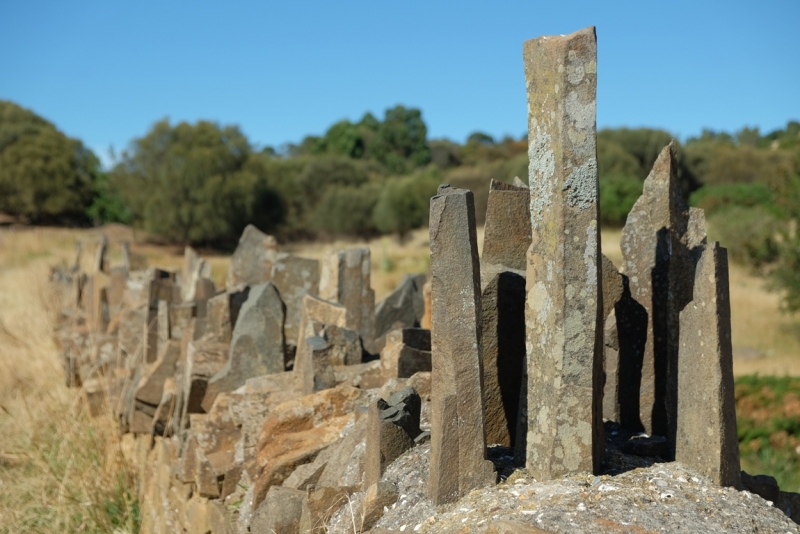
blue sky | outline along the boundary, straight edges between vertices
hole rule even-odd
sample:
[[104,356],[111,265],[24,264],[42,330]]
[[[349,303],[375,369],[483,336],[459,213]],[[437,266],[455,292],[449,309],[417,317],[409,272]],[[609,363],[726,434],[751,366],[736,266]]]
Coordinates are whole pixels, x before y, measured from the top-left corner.
[[552,1],[442,2],[402,1],[195,2],[34,1],[0,3],[0,95],[42,115],[104,156],[109,146],[123,150],[133,138],[143,136],[154,122],[168,116],[172,122],[206,119],[239,126],[257,147],[300,141],[306,134],[320,134],[342,117],[357,121],[367,110],[382,118],[385,109],[399,103],[421,109],[431,137],[462,141],[475,130],[518,137],[526,131],[526,96],[521,53],[523,41],[540,35],[567,33],[595,24],[598,37],[598,127],[643,126],[665,128],[682,140],[706,128],[735,131],[744,126],[759,126],[764,132],[784,126],[788,119],[800,119],[800,0],[722,1]]

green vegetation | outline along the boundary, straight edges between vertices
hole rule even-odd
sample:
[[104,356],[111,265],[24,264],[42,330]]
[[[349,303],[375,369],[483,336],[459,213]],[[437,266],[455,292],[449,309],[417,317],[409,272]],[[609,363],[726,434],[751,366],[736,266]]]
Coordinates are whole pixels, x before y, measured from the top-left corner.
[[91,205],[95,193],[94,188],[99,170],[99,160],[80,141],[69,138],[56,129],[54,125],[34,113],[11,102],[0,100],[0,212],[27,218],[35,223],[67,223],[78,224],[87,221],[86,209]]
[[[99,224],[118,221],[143,227],[152,238],[167,243],[192,243],[223,248],[233,247],[244,226],[251,223],[283,240],[352,237],[368,238],[383,234],[402,235],[427,224],[429,201],[440,182],[474,191],[477,223],[483,223],[490,179],[509,182],[516,176],[526,180],[528,165],[527,138],[496,139],[483,131],[472,132],[463,144],[444,139],[429,140],[421,110],[400,105],[387,109],[382,120],[367,112],[359,121],[340,120],[324,133],[281,148],[255,149],[237,126],[201,121],[194,124],[159,121],[142,137],[133,140],[110,172],[101,172],[97,158],[78,141],[66,137],[47,121],[13,103],[0,101],[0,211],[38,223]],[[763,135],[755,128],[744,128],[735,134],[706,130],[678,148],[678,174],[689,204],[706,209],[710,235],[729,249],[731,259],[770,276],[774,286],[784,292],[786,310],[800,310],[800,139],[800,122],[791,121],[782,129]],[[673,137],[667,130],[618,128],[599,130],[597,140],[601,222],[605,227],[622,227],[657,156]]]
[[800,377],[773,377],[752,375],[736,378],[736,391],[737,421],[742,469],[751,474],[767,474],[776,478],[782,490],[796,492],[800,489]]

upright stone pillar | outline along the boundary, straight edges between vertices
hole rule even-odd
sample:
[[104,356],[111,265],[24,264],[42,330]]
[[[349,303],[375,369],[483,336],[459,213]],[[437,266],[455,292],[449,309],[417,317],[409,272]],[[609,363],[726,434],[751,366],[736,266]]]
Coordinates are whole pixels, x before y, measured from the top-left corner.
[[528,254],[526,323],[528,384],[526,466],[535,478],[545,480],[580,472],[599,472],[604,448],[602,418],[602,288],[600,282],[600,243],[598,219],[598,186],[596,148],[596,34],[593,26],[566,36],[545,36],[524,43],[524,58],[528,95],[532,244]]
[[496,479],[493,466],[486,458],[486,437],[484,421],[480,280],[473,196],[471,191],[441,186],[437,195],[431,199],[430,222],[431,277],[432,308],[431,319],[432,366],[431,419],[430,496],[436,505],[455,501],[472,490],[493,483]]
[[697,265],[693,299],[680,314],[680,358],[678,364],[678,402],[676,460],[708,476],[722,486],[742,487],[735,407],[732,355],[727,251],[715,242],[706,247]]
[[319,296],[323,299],[342,304],[347,310],[347,328],[358,331],[367,345],[371,342],[373,335],[373,321],[375,302],[374,292],[370,286],[371,265],[369,247],[348,249],[333,253],[323,262],[319,288],[320,292]]
[[[673,452],[676,425],[678,348],[680,331],[679,313],[692,299],[695,266],[697,259],[694,250],[705,241],[704,218],[701,210],[690,210],[683,200],[677,171],[676,148],[673,142],[662,150],[644,183],[643,192],[628,216],[621,238],[621,247],[625,262],[625,273],[629,280],[631,297],[642,307],[647,319],[646,330],[640,333],[625,331],[624,326],[630,320],[618,312],[617,317],[621,347],[624,338],[638,346],[643,345],[643,356],[632,367],[640,370],[640,379],[626,382],[619,381],[620,405],[639,405],[639,419],[621,421],[628,429],[668,437]],[[632,340],[634,335],[644,336],[643,340]]]
[[488,197],[483,248],[481,259],[481,281],[484,288],[500,272],[509,271],[524,277],[526,273],[526,254],[531,242],[530,193],[527,186],[518,186],[492,180]]
[[108,272],[108,261],[107,257],[108,241],[106,235],[102,235],[99,241],[96,249],[93,268],[94,272]]

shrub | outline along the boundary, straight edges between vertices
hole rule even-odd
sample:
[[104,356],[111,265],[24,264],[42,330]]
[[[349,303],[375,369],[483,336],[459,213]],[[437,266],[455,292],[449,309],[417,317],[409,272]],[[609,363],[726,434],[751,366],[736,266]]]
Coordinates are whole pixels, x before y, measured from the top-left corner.
[[719,209],[709,217],[710,236],[713,240],[717,240],[728,249],[730,259],[739,263],[756,268],[764,266],[777,260],[780,251],[777,237],[783,225],[768,209],[760,205],[749,207],[732,205],[724,209]]
[[379,188],[373,184],[368,184],[360,187],[350,186],[342,186],[328,187],[314,210],[311,222],[313,229],[321,235],[368,237],[377,234],[377,229],[372,215],[380,193]]
[[606,225],[619,227],[624,225],[628,214],[643,191],[643,182],[636,178],[621,174],[611,174],[606,176],[602,176],[599,181],[600,211],[601,223]]

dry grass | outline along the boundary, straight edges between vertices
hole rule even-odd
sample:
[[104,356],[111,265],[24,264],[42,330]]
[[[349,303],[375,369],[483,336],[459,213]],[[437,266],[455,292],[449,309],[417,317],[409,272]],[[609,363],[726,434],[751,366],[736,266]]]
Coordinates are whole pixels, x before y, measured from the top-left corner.
[[56,346],[52,340],[54,310],[59,309],[59,293],[48,284],[49,265],[73,258],[75,236],[88,237],[91,233],[67,230],[36,229],[21,231],[0,230],[0,436],[0,532],[135,532],[138,514],[132,472],[122,459],[116,427],[110,418],[90,419],[84,410],[79,391],[66,388]]

